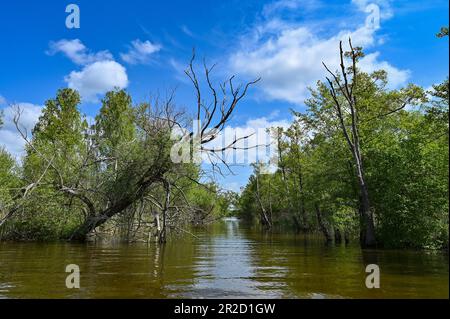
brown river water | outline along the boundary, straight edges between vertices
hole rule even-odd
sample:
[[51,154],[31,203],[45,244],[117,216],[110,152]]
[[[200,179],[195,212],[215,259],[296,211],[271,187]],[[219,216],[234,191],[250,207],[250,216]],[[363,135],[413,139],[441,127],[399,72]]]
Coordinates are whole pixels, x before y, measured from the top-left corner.
[[[172,238],[163,246],[142,243],[130,244],[119,243],[87,244],[59,243],[0,243],[0,298],[449,298],[449,270],[448,255],[440,252],[401,250],[362,250],[356,245],[325,245],[320,237],[289,234],[268,234],[248,227],[237,219],[229,218],[207,227],[192,230],[193,234],[184,233]],[[365,285],[365,267],[369,264],[377,264],[380,269],[380,289],[368,289]],[[80,289],[67,289],[65,283],[67,274],[65,270],[67,264],[77,264],[80,269]]]

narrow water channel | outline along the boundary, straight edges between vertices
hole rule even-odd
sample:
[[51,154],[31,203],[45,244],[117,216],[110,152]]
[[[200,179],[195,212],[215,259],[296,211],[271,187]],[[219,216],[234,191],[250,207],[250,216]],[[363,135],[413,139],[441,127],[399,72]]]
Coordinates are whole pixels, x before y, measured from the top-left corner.
[[[237,219],[231,218],[216,223],[206,228],[193,230],[193,234],[184,233],[173,238],[163,247],[144,244],[117,244],[21,243],[0,243],[0,298],[253,298],[449,298],[449,270],[448,255],[437,252],[398,250],[361,250],[357,245],[325,246],[321,238],[310,236],[302,236],[291,234],[267,234],[247,227]],[[365,268],[367,264],[378,264],[381,272],[381,289],[367,289],[365,285]],[[65,267],[69,264],[78,264],[81,272],[81,289],[67,289],[65,285]]]

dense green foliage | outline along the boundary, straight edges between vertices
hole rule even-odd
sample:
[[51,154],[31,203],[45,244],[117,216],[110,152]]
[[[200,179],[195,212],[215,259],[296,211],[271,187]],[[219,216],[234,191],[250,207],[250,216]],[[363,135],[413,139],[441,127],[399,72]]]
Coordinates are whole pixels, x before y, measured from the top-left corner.
[[[175,108],[171,96],[165,101],[155,100],[150,103],[133,104],[131,97],[124,89],[106,93],[93,124],[79,111],[80,95],[72,89],[60,89],[55,98],[47,101],[31,137],[21,130],[19,110],[15,119],[17,128],[26,142],[25,155],[18,164],[4,149],[0,149],[0,234],[3,238],[31,240],[86,239],[86,235],[117,235],[128,240],[148,240],[153,237],[164,243],[167,229],[182,230],[186,224],[200,225],[236,213],[246,219],[259,222],[267,231],[279,226],[293,228],[298,232],[322,231],[327,240],[346,241],[359,237],[362,243],[370,222],[373,241],[386,247],[448,248],[449,80],[435,86],[428,92],[413,84],[399,89],[390,89],[387,72],[380,70],[370,73],[361,72],[356,64],[363,55],[361,48],[352,49],[351,54],[341,52],[341,57],[351,58],[353,63],[347,68],[342,64],[342,76],[336,75],[326,83],[320,81],[311,89],[305,112],[292,111],[294,119],[288,128],[275,127],[268,130],[276,142],[278,166],[275,172],[269,173],[261,162],[253,164],[254,172],[240,195],[221,191],[214,183],[202,183],[200,164],[171,161],[171,150],[175,143],[172,133],[187,121],[187,116]],[[241,95],[234,91],[230,81],[232,99],[228,111],[221,110],[222,116],[216,128],[224,127],[239,100],[245,95],[250,81]],[[189,75],[197,92],[199,113],[204,109],[200,97],[200,89],[191,64]],[[215,106],[205,111],[209,126],[218,104],[216,91],[212,88]],[[200,136],[200,142],[214,139],[206,133]],[[195,135],[192,131],[188,136],[192,148]],[[441,29],[440,37],[448,36],[448,29]],[[212,89],[208,72],[206,68],[207,81]]]
[[13,194],[15,189],[19,186],[17,166],[13,158],[2,148],[0,148],[0,203],[0,211],[12,204],[13,198]]
[[[102,212],[115,205],[123,205],[116,215],[104,222],[96,231],[100,233],[115,234],[129,240],[137,240],[149,237],[164,223],[164,227],[174,227],[178,229],[189,223],[200,224],[227,214],[229,202],[214,184],[199,186],[200,167],[195,164],[176,165],[166,158],[173,143],[170,138],[170,121],[162,119],[170,113],[169,105],[155,101],[151,104],[145,103],[133,106],[130,96],[123,90],[108,92],[102,102],[102,106],[93,124],[89,126],[85,117],[79,111],[80,95],[70,88],[58,91],[56,98],[47,101],[38,122],[34,128],[31,141],[23,131],[27,144],[20,170],[12,157],[0,149],[0,218],[7,220],[2,227],[3,238],[31,240],[53,240],[71,237],[86,221],[104,217]],[[159,170],[164,171],[164,180],[157,174],[152,188],[133,198],[143,187],[148,170],[153,173]],[[164,181],[171,182],[170,200],[165,208],[164,201],[166,191]]]
[[[359,73],[358,86],[354,90],[358,100],[359,131],[368,187],[378,242],[388,247],[410,247],[443,248],[448,244],[448,80],[434,88],[427,98],[421,88],[412,85],[399,90],[388,90],[387,75],[383,70],[369,74]],[[359,231],[358,214],[360,199],[355,177],[355,168],[346,142],[337,122],[329,89],[324,83],[318,82],[316,88],[311,90],[311,98],[306,101],[307,111],[303,113],[293,112],[296,119],[288,129],[276,128],[272,129],[278,148],[278,170],[272,174],[261,174],[260,166],[255,166],[255,170],[239,201],[239,206],[242,216],[253,219],[260,219],[262,224],[267,224],[263,217],[264,210],[269,218],[269,226],[284,224],[292,225],[298,230],[322,230],[329,238],[334,233],[338,242],[344,232],[346,238],[356,237]],[[345,125],[350,125],[349,114],[345,114]]]

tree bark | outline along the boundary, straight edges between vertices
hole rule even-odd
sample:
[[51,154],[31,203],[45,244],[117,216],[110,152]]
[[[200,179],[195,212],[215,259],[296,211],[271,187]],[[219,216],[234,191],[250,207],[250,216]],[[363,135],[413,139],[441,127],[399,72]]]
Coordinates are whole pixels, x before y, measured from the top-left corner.
[[342,237],[340,229],[337,227],[335,227],[334,230],[335,243],[338,244],[340,244],[342,241]]
[[260,194],[259,182],[259,178],[256,174],[256,196],[260,207],[261,221],[262,224],[265,228],[270,229],[272,228],[272,222],[269,218],[262,202]]
[[166,179],[162,182],[164,183],[165,193],[165,200],[162,213],[162,227],[160,232],[159,233],[159,243],[162,244],[166,243],[166,234],[167,226],[166,222],[167,218],[167,212],[169,208],[170,200],[170,184]]
[[370,210],[369,197],[366,185],[364,184],[360,184],[361,194],[361,216],[362,230],[360,239],[362,247],[371,247],[376,246],[376,239],[375,234],[374,223],[372,214]]
[[157,182],[162,180],[167,168],[163,165],[153,164],[147,171],[147,172],[134,187],[134,191],[127,193],[118,201],[108,208],[94,215],[88,215],[83,224],[76,229],[69,239],[76,241],[85,241],[88,234],[98,227],[102,225],[117,214],[122,212],[133,204],[137,200],[143,197],[147,193],[149,188]]
[[316,202],[315,206],[318,223],[322,232],[324,235],[327,242],[332,242],[332,238],[330,232],[324,223],[322,213],[318,204]]
[[298,172],[299,186],[300,206],[300,210],[302,221],[302,230],[305,232],[309,229],[306,215],[305,204],[304,195],[303,190],[304,192],[303,185],[303,179],[300,162],[298,165]]
[[348,245],[350,241],[350,238],[348,230],[346,230],[348,229],[344,230],[344,237],[345,245]]

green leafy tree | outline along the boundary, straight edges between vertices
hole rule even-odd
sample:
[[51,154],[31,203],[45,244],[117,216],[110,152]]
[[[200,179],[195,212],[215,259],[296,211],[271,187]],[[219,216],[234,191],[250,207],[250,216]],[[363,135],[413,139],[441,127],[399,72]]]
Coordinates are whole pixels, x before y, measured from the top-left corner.
[[[292,216],[291,223],[297,229],[300,220],[295,218],[304,215],[310,229],[323,232],[329,241],[334,233],[335,241],[340,241],[343,234],[346,241],[360,233],[364,226],[361,222],[361,194],[359,188],[355,163],[350,155],[348,144],[342,130],[343,125],[350,133],[350,127],[356,123],[368,194],[370,198],[370,211],[373,216],[375,234],[379,244],[390,247],[441,248],[448,245],[448,81],[434,87],[429,101],[422,88],[412,85],[395,90],[389,89],[387,72],[380,70],[369,74],[359,71],[357,85],[352,86],[352,93],[357,102],[353,110],[357,116],[356,122],[353,119],[344,95],[341,91],[330,92],[330,86],[320,82],[311,91],[311,97],[306,101],[307,113],[294,112],[296,119],[289,129],[281,131],[282,137],[278,139],[279,151],[279,169],[274,173],[261,176],[255,171],[237,202],[241,216],[257,219],[262,210],[258,202],[262,202],[266,211],[271,211],[274,225]],[[343,105],[341,116],[336,114],[336,100]],[[275,188],[278,192],[269,192],[269,185]],[[339,85],[337,77],[332,83],[335,87]],[[347,72],[352,73],[352,66]],[[256,200],[258,193],[261,200]]]
[[128,143],[132,142],[136,134],[136,128],[135,124],[131,98],[124,89],[107,92],[105,97],[102,101],[102,106],[96,118],[96,122],[95,127],[97,135],[99,147],[103,155],[114,157],[124,143]]
[[17,225],[25,237],[41,239],[62,237],[72,230],[81,217],[80,201],[69,192],[70,188],[78,187],[82,181],[79,169],[83,160],[86,150],[85,131],[88,126],[78,110],[80,99],[79,93],[71,89],[63,89],[58,91],[56,98],[48,100],[36,125],[33,130],[32,138],[26,146],[26,154],[23,160],[23,177],[26,184],[34,183],[39,180],[41,186],[30,197]]
[[0,220],[6,216],[8,210],[13,204],[14,195],[17,191],[20,186],[20,182],[18,168],[16,163],[13,157],[2,147],[0,147]]

